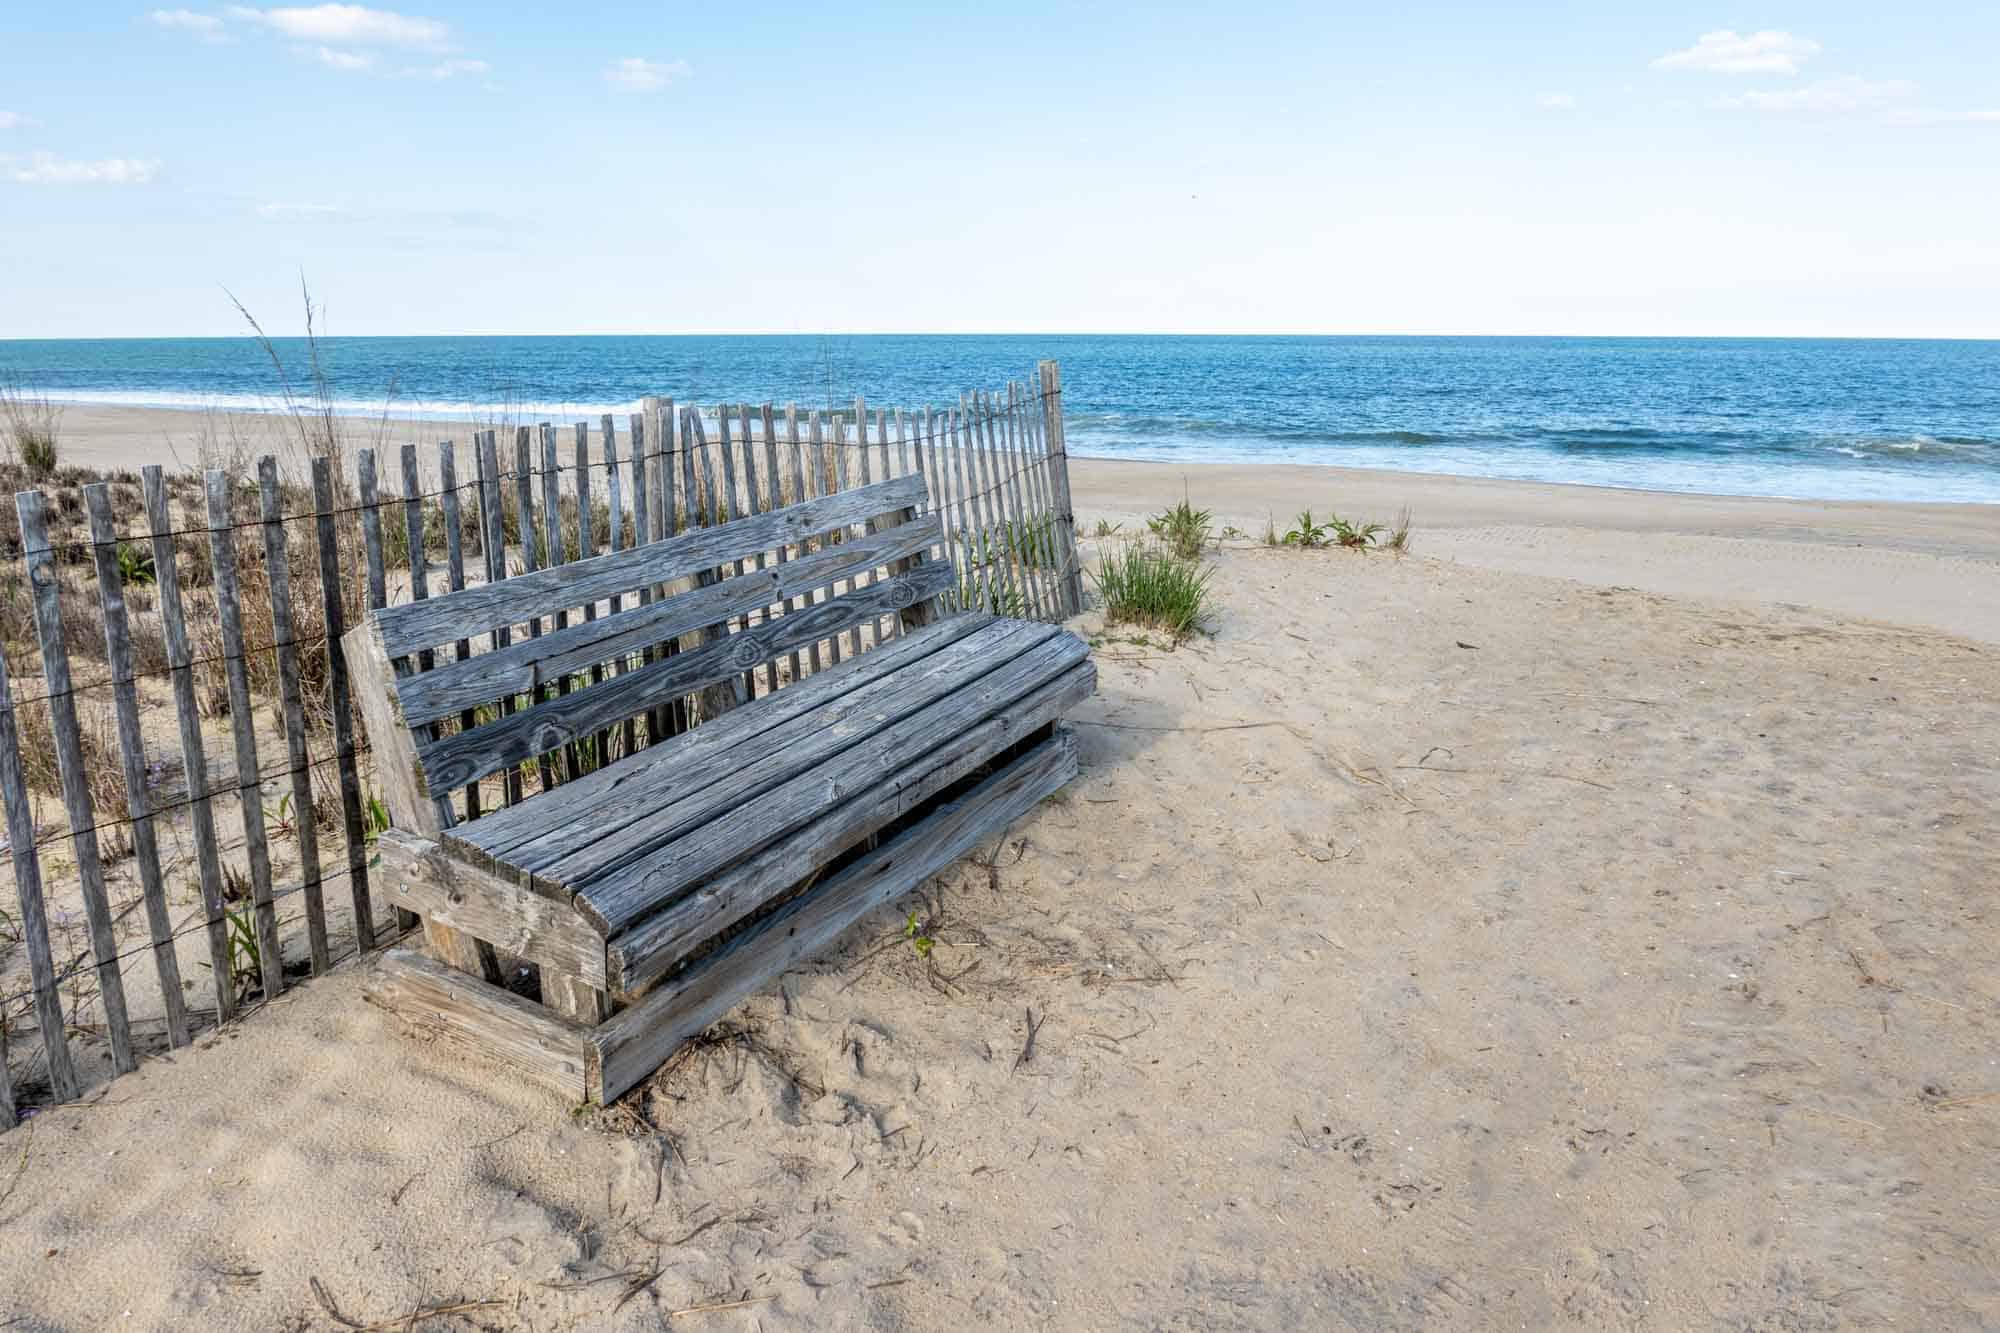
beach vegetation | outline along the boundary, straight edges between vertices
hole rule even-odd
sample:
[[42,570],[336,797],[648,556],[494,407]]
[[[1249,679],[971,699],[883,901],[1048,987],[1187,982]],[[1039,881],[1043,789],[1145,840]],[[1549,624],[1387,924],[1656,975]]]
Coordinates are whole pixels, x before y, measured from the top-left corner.
[[1294,526],[1283,535],[1282,544],[1307,549],[1316,549],[1326,544],[1330,525],[1316,521],[1312,509],[1304,509],[1297,517]]
[[1284,545],[1284,539],[1275,526],[1275,518],[1267,513],[1267,522],[1263,537],[1263,544],[1268,547],[1279,547]]
[[1411,543],[1412,519],[1410,510],[1406,506],[1399,511],[1396,519],[1387,536],[1380,543],[1384,548],[1400,555],[1409,553]]
[[1122,528],[1121,524],[1112,523],[1106,519],[1100,518],[1096,522],[1092,535],[1099,539],[1112,537],[1118,534]]
[[1175,641],[1206,632],[1211,606],[1211,571],[1196,559],[1185,558],[1169,547],[1152,541],[1132,541],[1105,555],[1091,575],[1103,598],[1107,622],[1132,624],[1161,631]]
[[1211,539],[1212,510],[1195,509],[1184,491],[1183,499],[1172,508],[1147,518],[1147,528],[1154,538],[1177,558],[1186,561],[1198,561]]
[[62,408],[16,380],[0,383],[0,440],[5,442],[8,458],[22,468],[33,483],[54,479],[60,463],[59,438]]

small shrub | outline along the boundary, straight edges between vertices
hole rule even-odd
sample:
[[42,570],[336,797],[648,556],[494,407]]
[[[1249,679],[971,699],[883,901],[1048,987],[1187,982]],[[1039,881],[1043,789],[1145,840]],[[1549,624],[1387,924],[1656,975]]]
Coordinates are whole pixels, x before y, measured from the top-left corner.
[[1308,549],[1315,549],[1325,545],[1331,524],[1316,522],[1312,511],[1308,508],[1299,514],[1292,529],[1288,530],[1282,540],[1283,544]]
[[1183,500],[1173,508],[1147,519],[1148,530],[1171,554],[1184,561],[1197,561],[1210,541],[1212,511],[1194,509],[1184,492]]
[[1123,526],[1101,518],[1096,521],[1093,535],[1098,538],[1107,538],[1117,535]]
[[1120,550],[1106,556],[1092,576],[1104,599],[1107,620],[1113,623],[1130,623],[1159,630],[1178,640],[1203,631],[1208,617],[1211,573],[1195,560],[1183,558],[1172,550],[1147,543],[1128,543]]
[[117,547],[117,563],[123,584],[129,587],[154,584],[157,580],[153,554],[149,546],[121,541]]
[[1396,521],[1388,536],[1380,545],[1400,555],[1409,553],[1411,544],[1412,522],[1410,510],[1406,507],[1399,511]]
[[0,385],[0,427],[10,454],[25,470],[31,481],[44,481],[54,477],[59,467],[59,433],[62,410],[43,396],[27,389],[16,380]]
[[1383,530],[1383,525],[1372,523],[1354,524],[1335,516],[1330,518],[1328,526],[1337,545],[1349,549],[1366,549]]
[[1278,547],[1284,545],[1284,539],[1275,526],[1274,518],[1267,514],[1267,523],[1263,537],[1263,543],[1268,547]]

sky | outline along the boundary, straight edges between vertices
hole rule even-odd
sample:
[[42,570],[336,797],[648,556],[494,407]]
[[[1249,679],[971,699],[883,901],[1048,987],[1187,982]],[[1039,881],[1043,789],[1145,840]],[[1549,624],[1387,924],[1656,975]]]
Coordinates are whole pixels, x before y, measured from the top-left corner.
[[11,0],[0,8],[0,337],[201,336],[243,332],[231,293],[276,333],[299,333],[302,274],[335,334],[726,332],[1218,332],[2000,337],[2000,4],[1542,5],[1181,5],[469,4],[166,7]]

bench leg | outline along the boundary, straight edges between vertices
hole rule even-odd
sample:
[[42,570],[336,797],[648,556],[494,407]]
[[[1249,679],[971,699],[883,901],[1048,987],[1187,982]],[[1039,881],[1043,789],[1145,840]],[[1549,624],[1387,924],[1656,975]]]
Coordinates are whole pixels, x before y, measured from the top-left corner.
[[422,918],[428,952],[441,963],[458,971],[477,976],[494,985],[503,984],[497,957],[491,945],[466,932],[440,923],[431,918]]
[[577,975],[556,970],[545,965],[540,969],[543,1006],[569,1019],[592,1027],[606,1020],[610,1015],[609,998],[606,991],[593,987]]

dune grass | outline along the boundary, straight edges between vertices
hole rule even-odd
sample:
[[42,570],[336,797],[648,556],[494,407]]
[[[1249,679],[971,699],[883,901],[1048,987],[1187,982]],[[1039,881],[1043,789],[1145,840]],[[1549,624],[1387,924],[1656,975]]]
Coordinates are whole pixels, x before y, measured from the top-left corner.
[[1133,624],[1164,632],[1177,641],[1206,631],[1211,608],[1211,570],[1165,546],[1148,541],[1129,542],[1104,556],[1092,576],[1103,598],[1107,622]]

